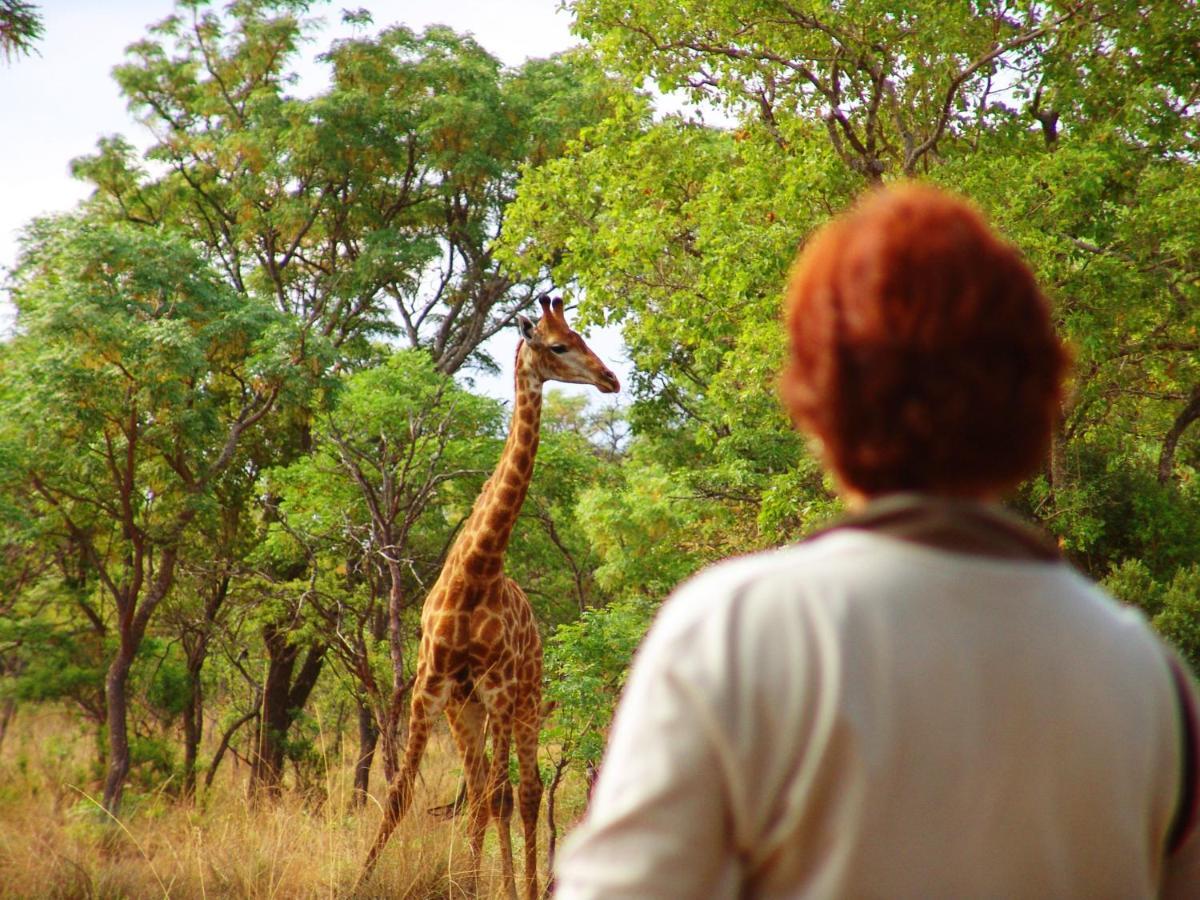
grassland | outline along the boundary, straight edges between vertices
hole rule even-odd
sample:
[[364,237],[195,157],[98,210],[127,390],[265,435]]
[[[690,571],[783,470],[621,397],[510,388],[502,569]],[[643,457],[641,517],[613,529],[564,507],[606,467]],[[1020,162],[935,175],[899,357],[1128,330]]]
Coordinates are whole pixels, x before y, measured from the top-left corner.
[[[437,821],[423,810],[450,800],[457,793],[459,768],[446,735],[438,735],[426,757],[412,813],[401,823],[370,882],[355,894],[351,889],[378,821],[383,784],[377,769],[373,776],[373,797],[366,810],[352,811],[352,741],[322,741],[321,785],[311,786],[304,797],[288,790],[279,801],[252,804],[247,798],[245,765],[225,763],[209,791],[194,804],[180,801],[169,784],[155,791],[129,790],[119,822],[106,815],[98,804],[94,774],[94,738],[60,710],[28,708],[21,711],[0,748],[0,898],[240,898],[377,897],[434,898],[461,896],[469,869],[469,852],[462,823]],[[494,836],[490,831],[480,897],[503,894]],[[569,784],[558,803],[565,821],[579,814],[582,789]],[[540,880],[545,885],[546,824],[543,817],[540,849],[543,862]],[[514,820],[514,841],[520,878],[520,820]]]

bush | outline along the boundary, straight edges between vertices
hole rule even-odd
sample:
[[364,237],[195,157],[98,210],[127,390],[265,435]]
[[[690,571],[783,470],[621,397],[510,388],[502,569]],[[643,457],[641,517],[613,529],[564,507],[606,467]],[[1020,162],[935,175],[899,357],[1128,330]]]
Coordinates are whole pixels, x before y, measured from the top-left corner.
[[1180,568],[1162,595],[1161,611],[1153,618],[1153,625],[1168,641],[1172,643],[1189,664],[1194,672],[1200,670],[1200,564],[1185,568]]

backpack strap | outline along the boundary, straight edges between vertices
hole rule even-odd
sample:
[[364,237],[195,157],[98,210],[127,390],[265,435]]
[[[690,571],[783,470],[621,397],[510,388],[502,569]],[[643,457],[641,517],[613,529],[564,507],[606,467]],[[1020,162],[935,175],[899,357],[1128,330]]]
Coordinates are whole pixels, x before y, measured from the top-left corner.
[[1167,856],[1171,855],[1181,848],[1195,828],[1198,810],[1197,779],[1200,774],[1200,762],[1197,757],[1197,715],[1193,692],[1183,665],[1173,651],[1167,650],[1166,654],[1173,681],[1181,725],[1182,776],[1179,801],[1167,837]]
[[1052,562],[1061,560],[1058,546],[1048,535],[996,505],[973,501],[914,494],[891,494],[871,501],[862,509],[842,518],[829,527],[811,535],[810,540],[839,529],[863,530],[941,550],[1003,559]]

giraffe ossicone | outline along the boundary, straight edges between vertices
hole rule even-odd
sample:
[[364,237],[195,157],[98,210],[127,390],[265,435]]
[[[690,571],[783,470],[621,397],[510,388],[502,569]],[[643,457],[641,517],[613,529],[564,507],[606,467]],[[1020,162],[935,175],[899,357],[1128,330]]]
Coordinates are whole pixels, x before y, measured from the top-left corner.
[[[605,394],[619,391],[619,380],[566,322],[561,298],[541,297],[542,314],[536,324],[521,314],[516,319],[522,338],[517,350],[514,380],[516,396],[506,443],[494,472],[484,486],[423,606],[422,627],[403,763],[389,787],[381,828],[370,850],[360,880],[368,876],[395,827],[411,804],[414,780],[437,715],[444,711],[463,762],[472,858],[478,875],[488,819],[496,819],[506,889],[510,897],[516,897],[510,826],[513,805],[508,773],[511,743],[516,747],[519,775],[517,802],[524,832],[525,896],[531,900],[538,896],[536,829],[542,790],[537,764],[538,735],[541,722],[542,646],[532,608],[519,585],[503,574],[503,558],[531,479],[538,445],[543,386],[547,381],[592,384]],[[491,732],[491,760],[487,760],[485,728]]]

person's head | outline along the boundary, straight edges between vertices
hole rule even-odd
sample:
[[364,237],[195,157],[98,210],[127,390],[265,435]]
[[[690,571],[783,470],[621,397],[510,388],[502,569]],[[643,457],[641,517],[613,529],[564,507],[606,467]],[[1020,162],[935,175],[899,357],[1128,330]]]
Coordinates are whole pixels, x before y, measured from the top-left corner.
[[1002,493],[1036,470],[1044,458],[1057,415],[1068,356],[1052,325],[1048,305],[1020,254],[992,232],[975,209],[962,199],[928,186],[907,184],[872,192],[852,210],[824,227],[805,244],[795,264],[787,294],[787,324],[792,348],[781,386],[785,404],[796,422],[821,442],[827,462],[848,491],[868,496],[907,490],[968,497]]

